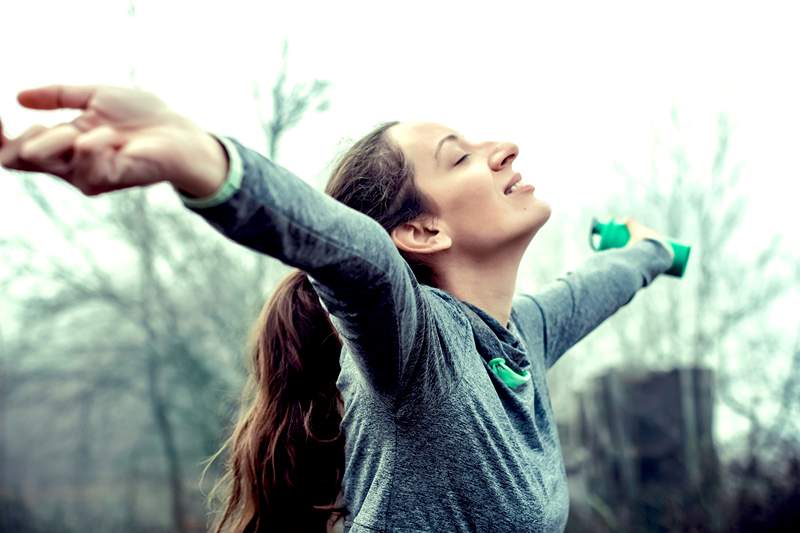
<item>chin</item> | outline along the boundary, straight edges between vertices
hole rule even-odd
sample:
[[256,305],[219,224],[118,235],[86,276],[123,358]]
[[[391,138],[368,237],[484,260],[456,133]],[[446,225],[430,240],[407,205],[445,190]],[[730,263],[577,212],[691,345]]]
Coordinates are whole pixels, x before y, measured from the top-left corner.
[[551,208],[549,204],[541,200],[536,199],[534,204],[526,209],[526,217],[528,217],[523,226],[519,228],[519,233],[514,236],[514,239],[523,239],[527,244],[531,240],[546,223],[549,219],[551,215]]
[[533,223],[537,232],[549,219],[551,215],[551,206],[547,202],[539,200],[535,208],[535,215],[533,218]]
[[535,213],[532,213],[532,216],[530,220],[526,232],[528,242],[536,236],[540,229],[544,226],[551,216],[551,210],[549,205],[544,202],[538,202],[535,208]]

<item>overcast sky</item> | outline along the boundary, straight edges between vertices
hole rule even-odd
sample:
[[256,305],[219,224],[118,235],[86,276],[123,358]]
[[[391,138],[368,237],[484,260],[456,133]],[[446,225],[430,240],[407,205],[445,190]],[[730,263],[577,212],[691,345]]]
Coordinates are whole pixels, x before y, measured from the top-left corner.
[[[800,170],[797,158],[800,86],[797,64],[800,36],[792,8],[761,2],[743,7],[731,2],[454,2],[257,2],[137,1],[135,21],[128,18],[128,1],[29,1],[0,3],[4,47],[0,113],[12,135],[36,121],[58,123],[57,114],[21,110],[14,101],[18,89],[55,82],[128,83],[130,65],[135,65],[139,85],[153,91],[209,129],[236,137],[258,149],[264,149],[250,86],[257,79],[268,89],[280,61],[280,42],[287,36],[290,44],[290,76],[295,82],[319,77],[332,82],[330,111],[309,118],[284,140],[280,161],[302,177],[320,183],[328,163],[349,138],[355,138],[382,120],[426,119],[441,122],[475,139],[509,139],[521,147],[516,167],[554,207],[554,215],[582,197],[594,197],[619,185],[618,163],[635,173],[648,174],[655,139],[671,140],[670,110],[678,109],[682,141],[689,145],[691,172],[706,173],[712,159],[718,113],[728,113],[732,126],[731,159],[743,162],[754,208],[769,207],[770,223],[796,224],[795,196]],[[0,216],[7,217],[7,201]]]
[[[289,38],[290,81],[330,80],[330,111],[310,116],[284,139],[279,161],[302,178],[320,185],[327,175],[329,161],[348,144],[381,121],[423,119],[445,123],[473,140],[498,139],[513,141],[521,148],[515,166],[552,206],[554,218],[574,206],[621,188],[620,165],[633,174],[649,175],[653,153],[677,140],[687,145],[691,177],[708,173],[714,153],[718,114],[727,113],[731,124],[730,162],[743,164],[743,183],[751,201],[743,240],[780,230],[791,247],[800,248],[798,225],[800,91],[798,18],[791,3],[751,2],[511,2],[419,1],[387,2],[262,2],[136,1],[136,18],[128,17],[129,2],[108,0],[0,2],[3,43],[0,112],[8,134],[15,135],[34,123],[56,124],[76,114],[21,110],[14,99],[18,90],[50,83],[129,83],[133,65],[139,86],[152,91],[210,131],[233,136],[261,152],[266,150],[251,92],[253,82],[259,80],[267,93],[280,64],[280,42]],[[0,236],[37,233],[50,231],[36,225],[38,214],[25,203],[16,182],[0,181]],[[80,209],[87,200],[64,186],[60,198]],[[672,109],[678,112],[680,132],[671,127]]]

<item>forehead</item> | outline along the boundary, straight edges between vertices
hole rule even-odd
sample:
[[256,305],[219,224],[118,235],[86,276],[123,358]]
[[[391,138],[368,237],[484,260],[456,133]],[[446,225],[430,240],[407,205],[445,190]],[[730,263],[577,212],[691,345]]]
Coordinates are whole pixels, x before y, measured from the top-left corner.
[[428,161],[433,162],[433,155],[439,141],[444,137],[450,134],[459,133],[444,125],[433,122],[402,122],[389,129],[388,133],[395,141],[405,153],[417,162]]

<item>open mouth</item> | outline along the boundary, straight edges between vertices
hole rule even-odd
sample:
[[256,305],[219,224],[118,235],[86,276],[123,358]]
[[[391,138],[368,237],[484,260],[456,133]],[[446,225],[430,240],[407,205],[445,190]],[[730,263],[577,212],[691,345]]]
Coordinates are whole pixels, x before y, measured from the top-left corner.
[[521,174],[515,174],[509,182],[506,187],[504,191],[504,195],[509,195],[515,192],[530,191],[534,191],[534,186],[521,181]]

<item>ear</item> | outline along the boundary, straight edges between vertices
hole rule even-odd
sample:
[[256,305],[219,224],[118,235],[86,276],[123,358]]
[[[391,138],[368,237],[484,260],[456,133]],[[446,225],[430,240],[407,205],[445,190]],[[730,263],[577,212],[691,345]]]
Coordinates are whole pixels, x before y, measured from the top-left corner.
[[443,227],[434,223],[430,220],[415,219],[411,221],[401,224],[393,229],[391,233],[392,239],[398,248],[408,253],[427,254],[445,250],[452,246],[452,240]]

